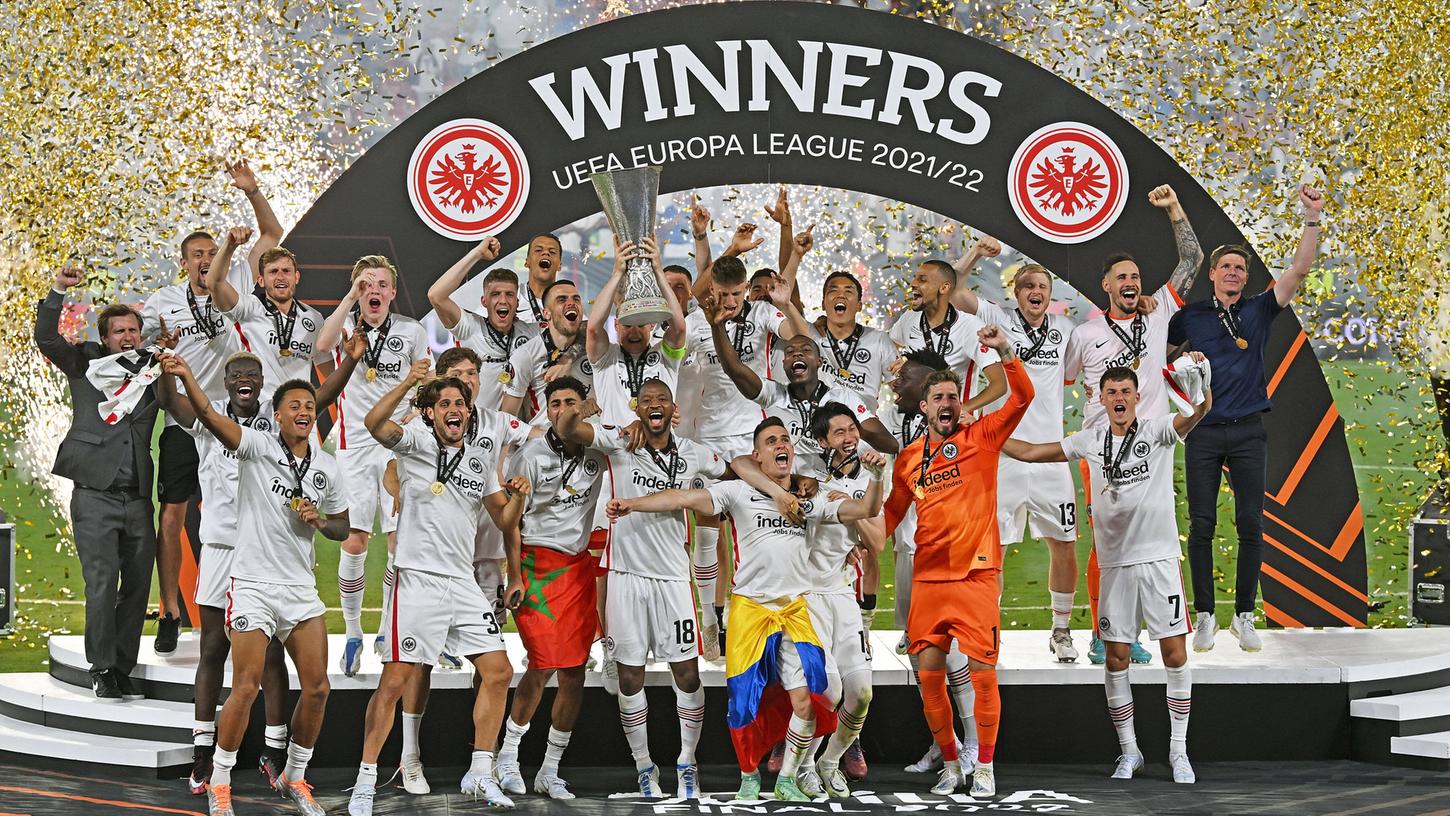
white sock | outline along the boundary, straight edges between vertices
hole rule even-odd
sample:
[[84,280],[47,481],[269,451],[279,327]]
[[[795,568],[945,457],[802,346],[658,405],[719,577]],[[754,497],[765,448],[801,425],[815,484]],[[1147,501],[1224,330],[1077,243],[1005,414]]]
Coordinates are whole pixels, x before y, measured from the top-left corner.
[[196,746],[215,746],[216,726],[214,721],[209,721],[195,720],[193,728],[193,744]]
[[978,743],[974,712],[975,700],[975,690],[971,681],[971,675],[967,658],[958,651],[948,651],[946,660],[948,689],[956,707],[958,717],[962,725],[963,731],[962,741],[964,745],[971,746]]
[[495,755],[490,751],[484,751],[474,750],[472,755],[469,773],[471,774],[488,777],[492,775]]
[[288,734],[288,727],[284,724],[278,725],[266,725],[264,731],[264,743],[269,748],[281,750],[285,750],[287,746]]
[[376,787],[378,772],[378,767],[376,763],[361,763],[355,783],[355,787],[369,786]]
[[237,750],[226,751],[217,747],[213,754],[213,768],[210,780],[210,785],[231,785],[231,773],[237,761]]
[[704,715],[705,695],[703,685],[695,691],[687,693],[675,688],[677,711],[677,716],[680,721],[680,736],[681,748],[677,760],[678,765],[696,765],[696,751],[701,735]]
[[1052,628],[1069,628],[1071,616],[1075,602],[1075,592],[1061,592],[1049,591],[1052,616]]
[[1187,755],[1186,742],[1190,714],[1192,681],[1189,667],[1185,665],[1175,668],[1166,668],[1166,694],[1170,720],[1170,756]]
[[1125,755],[1142,755],[1136,740],[1134,724],[1134,703],[1127,669],[1117,672],[1105,671],[1105,686],[1108,710],[1119,740],[1121,753]]
[[411,758],[416,761],[420,759],[419,734],[423,714],[402,713],[402,759],[405,761]]
[[360,621],[365,585],[365,569],[366,553],[353,554],[344,551],[339,553],[338,580],[340,603],[346,628],[347,638],[361,638],[363,634]]
[[719,534],[719,528],[695,525],[695,547],[692,556],[692,570],[695,581],[700,610],[700,622],[703,627],[719,624],[714,611],[714,603],[716,584],[719,577],[719,568],[717,546]]
[[573,732],[559,731],[551,726],[549,731],[544,759],[541,765],[540,773],[549,776],[557,776],[562,757],[567,748]]
[[617,697],[620,720],[638,771],[643,771],[653,766],[649,752],[647,726],[648,720],[648,707],[643,689],[632,695],[627,695],[621,692]]
[[810,747],[815,726],[814,720],[805,720],[792,713],[790,719],[785,741],[785,751],[779,776],[794,778]]
[[505,716],[505,733],[503,742],[498,753],[498,761],[505,762],[517,763],[519,747],[522,739],[529,729],[529,723],[520,725],[515,723],[510,716]]
[[304,780],[307,767],[313,754],[313,748],[300,746],[293,742],[289,742],[287,749],[287,761],[284,769],[283,776],[288,782],[296,782]]

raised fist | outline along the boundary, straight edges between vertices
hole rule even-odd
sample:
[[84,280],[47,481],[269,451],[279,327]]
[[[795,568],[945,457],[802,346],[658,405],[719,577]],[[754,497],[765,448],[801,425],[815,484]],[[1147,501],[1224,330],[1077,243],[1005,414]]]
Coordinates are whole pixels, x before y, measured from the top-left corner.
[[972,246],[971,251],[980,258],[988,258],[998,256],[1002,250],[1002,244],[996,239],[987,235],[982,235]]
[[1178,204],[1179,202],[1175,192],[1169,185],[1160,185],[1149,192],[1148,197],[1151,204],[1156,207],[1162,209],[1168,209]]
[[253,233],[252,227],[238,226],[229,229],[226,234],[225,242],[234,247],[239,247],[246,244],[250,240]]
[[56,274],[54,281],[54,289],[62,291],[66,289],[78,286],[82,283],[84,275],[80,267],[67,266],[60,269]]
[[1301,184],[1298,190],[1300,201],[1304,208],[1307,216],[1316,219],[1323,209],[1325,201],[1322,192],[1306,184]]
[[491,262],[497,259],[501,252],[501,244],[496,237],[491,235],[484,238],[475,248],[475,253],[481,261],[487,262]]

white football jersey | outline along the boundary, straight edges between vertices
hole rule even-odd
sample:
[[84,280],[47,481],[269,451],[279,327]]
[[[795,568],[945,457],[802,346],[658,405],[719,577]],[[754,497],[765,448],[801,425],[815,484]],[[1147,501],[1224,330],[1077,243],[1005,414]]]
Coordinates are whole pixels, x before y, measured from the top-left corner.
[[[854,526],[846,524],[818,524],[812,526],[808,557],[810,591],[820,593],[854,595],[853,583],[857,573],[855,569],[847,565],[846,557],[860,541]],[[856,475],[831,474],[819,486],[818,497],[825,497],[835,490],[844,493],[854,499],[861,499],[865,497],[870,476],[865,468],[858,465]]]
[[[546,424],[545,409],[545,393],[547,384],[544,379],[544,373],[553,363],[552,358],[572,348],[576,353],[568,374],[579,380],[589,392],[593,389],[593,367],[585,353],[585,324],[581,323],[575,343],[564,349],[554,349],[552,335],[544,330],[516,349],[510,359],[511,379],[504,389],[504,394],[525,399],[524,410],[525,415],[533,418],[536,424]],[[591,393],[586,393],[583,397],[589,397]]]
[[824,474],[824,463],[820,455],[820,445],[810,433],[809,426],[817,407],[826,403],[835,402],[850,408],[860,423],[873,417],[859,394],[847,388],[828,387],[824,380],[819,381],[816,393],[811,400],[793,400],[787,386],[772,380],[762,380],[762,388],[754,401],[764,408],[767,416],[779,418],[790,432],[796,451],[794,472],[818,478]]
[[[313,366],[331,359],[329,353],[318,350],[317,342],[324,320],[321,313],[299,300],[294,299],[295,313],[291,318],[272,308],[273,304],[265,296],[248,292],[241,295],[234,307],[222,314],[235,325],[230,328],[237,333],[243,349],[257,355],[261,360],[266,388],[275,388],[290,380],[313,381]],[[288,354],[282,355],[284,339]]]
[[[666,489],[702,487],[701,477],[719,479],[727,466],[717,455],[691,440],[673,436],[671,446],[663,451],[652,450],[647,445],[632,453],[628,451],[616,428],[606,424],[596,424],[592,448],[609,455],[614,497],[624,499],[643,497]],[[600,565],[610,570],[664,580],[689,581],[691,576],[691,561],[685,512],[675,513],[632,513],[615,522]]]
[[[1077,327],[1068,343],[1062,379],[1068,384],[1081,381],[1085,389],[1091,389],[1092,395],[1084,401],[1083,429],[1096,429],[1108,426],[1106,413],[1098,399],[1101,375],[1109,368],[1116,366],[1134,367],[1134,357],[1140,358],[1136,368],[1140,398],[1137,409],[1138,416],[1145,419],[1166,416],[1171,409],[1162,370],[1167,365],[1167,339],[1170,319],[1180,308],[1179,296],[1166,284],[1154,293],[1159,305],[1153,313],[1124,320],[1113,320],[1106,313]],[[1131,340],[1135,334],[1135,323],[1141,324],[1142,355],[1135,355],[1112,328],[1110,321]]]
[[[811,327],[811,336],[817,343],[821,360],[820,379],[829,385],[855,391],[873,414],[878,410],[885,371],[898,356],[898,349],[887,333],[878,329],[857,324],[856,331],[845,339],[838,340],[826,330],[821,330],[814,323]],[[772,356],[772,373],[784,383],[783,369],[784,343],[776,343]]]
[[[163,320],[167,330],[180,333],[174,351],[188,363],[197,381],[208,396],[214,398],[225,394],[224,382],[225,346],[211,341],[236,332],[220,311],[213,308],[209,294],[188,296],[190,289],[189,281],[160,288],[149,296],[141,309],[144,332],[147,336],[159,335]],[[251,287],[246,264],[242,262],[229,270],[229,281],[239,291],[249,291]],[[177,424],[168,412],[166,419],[167,427]],[[178,382],[178,390],[185,394],[184,387]]]
[[1174,491],[1174,448],[1181,440],[1173,426],[1173,416],[1164,415],[1150,419],[1138,419],[1136,431],[1126,453],[1122,453],[1123,437],[1112,437],[1112,459],[1119,464],[1113,469],[1111,483],[1104,467],[1104,445],[1111,428],[1092,429],[1069,435],[1060,443],[1068,458],[1088,460],[1092,468],[1091,474],[1093,539],[1101,568],[1117,567],[1177,557],[1181,554],[1176,520],[1177,506]]
[[[225,447],[198,420],[184,430],[195,440],[199,462],[197,472],[200,485],[203,510],[200,521],[199,533],[202,543],[228,548],[234,547],[237,540],[237,485],[238,463],[236,454]],[[213,400],[211,406],[218,413],[225,414],[241,425],[266,433],[275,432],[273,412],[270,400],[261,400],[256,414],[250,418],[237,417],[229,411],[230,399]]]
[[[244,427],[237,452],[237,541],[232,569],[232,577],[274,584],[315,587],[313,545],[315,529],[301,521],[290,505],[297,492],[297,478],[289,463],[286,450],[278,434]],[[325,516],[346,511],[348,504],[342,489],[338,466],[334,457],[314,443],[309,448],[310,459],[300,484],[302,496],[317,506],[319,513]]]
[[978,377],[985,368],[1001,362],[1000,356],[994,349],[981,345],[977,332],[986,325],[977,317],[948,306],[947,316],[942,325],[929,330],[924,312],[908,311],[898,316],[890,331],[890,338],[902,352],[929,347],[941,354],[951,369],[959,375],[963,382],[963,399],[969,399],[980,391]]
[[[429,357],[431,349],[426,329],[417,320],[393,313],[382,325],[367,332],[369,348],[357,365],[338,398],[339,416],[333,435],[338,449],[361,448],[378,444],[364,424],[365,417],[381,398],[396,387],[406,378],[413,363]],[[390,418],[398,422],[411,409],[406,399],[401,401]],[[348,315],[343,325],[349,334],[356,331],[353,315]],[[345,352],[340,345],[333,352],[335,364],[339,364]],[[373,381],[366,377],[370,368],[377,372]]]
[[459,344],[476,352],[481,359],[479,392],[475,397],[475,404],[496,410],[500,407],[502,397],[506,390],[505,380],[511,380],[513,375],[510,366],[511,355],[539,333],[535,324],[516,320],[510,333],[504,334],[496,333],[485,317],[464,309],[457,326],[447,327]]
[[673,354],[665,350],[663,341],[653,343],[636,359],[627,359],[627,354],[618,344],[611,344],[594,366],[595,398],[605,423],[625,427],[637,419],[632,403],[640,386],[645,380],[658,379],[668,385],[673,395],[677,392],[679,373],[684,354],[682,349]]
[[[742,395],[720,365],[713,343],[711,326],[700,309],[687,316],[687,350],[694,356],[699,375],[699,397],[697,401],[696,439],[749,434],[764,416],[760,408]],[[746,301],[740,314],[725,324],[726,333],[744,362],[765,382],[771,378],[771,347],[787,317],[772,304]]]
[[[419,422],[405,424],[402,437],[392,450],[397,460],[402,496],[395,561],[397,567],[450,576],[469,575],[472,571],[475,540],[480,524],[492,524],[484,505],[484,498],[501,490],[497,476],[497,448],[492,440],[465,443],[460,447],[443,449],[444,479],[439,478],[439,443],[434,431]],[[432,487],[436,482],[444,485],[441,494],[435,494]]]
[[802,501],[800,506],[806,517],[805,525],[796,524],[778,511],[773,499],[742,482],[733,480],[713,483],[706,488],[712,496],[714,513],[729,514],[734,538],[733,544],[734,562],[732,592],[762,603],[783,600],[788,601],[807,593],[811,585],[807,563],[809,538],[816,525],[838,523],[839,502],[824,501],[820,498]]
[[[978,317],[990,325],[996,325],[1006,331],[1034,386],[1034,397],[1021,421],[1013,432],[1011,438],[1031,443],[1059,442],[1063,435],[1064,397],[1063,365],[1069,340],[1077,326],[1076,322],[1063,315],[1046,315],[1042,327],[1030,333],[1017,309],[1008,310],[979,297]],[[984,415],[1004,406],[1007,399],[1005,395],[983,410]]]
[[586,448],[578,458],[568,459],[552,430],[543,436],[530,440],[509,458],[505,467],[505,482],[516,476],[525,476],[531,487],[521,527],[522,543],[552,549],[575,555],[586,549],[592,532],[595,507],[600,497],[602,476],[608,464],[606,454]]

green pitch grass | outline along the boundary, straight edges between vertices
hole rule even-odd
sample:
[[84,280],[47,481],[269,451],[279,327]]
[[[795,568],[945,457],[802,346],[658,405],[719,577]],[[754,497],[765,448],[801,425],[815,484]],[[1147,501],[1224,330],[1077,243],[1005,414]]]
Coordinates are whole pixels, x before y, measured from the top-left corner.
[[[1400,372],[1368,362],[1323,363],[1340,412],[1345,419],[1365,514],[1371,603],[1383,604],[1369,616],[1372,626],[1406,626],[1407,540],[1402,522],[1427,494],[1433,480],[1415,467],[1408,418],[1434,411],[1429,399],[1419,394],[1420,381],[1408,381]],[[40,490],[9,466],[0,472],[0,506],[16,526],[18,552],[16,570],[19,621],[14,635],[0,641],[0,671],[44,671],[46,638],[52,634],[81,633],[83,621],[83,586],[76,558],[60,545],[63,518],[41,500]],[[1008,549],[1002,619],[1004,628],[1045,629],[1050,625],[1046,577],[1048,563],[1044,545],[1032,539]],[[1235,543],[1227,488],[1222,495],[1215,560],[1220,624],[1226,626],[1232,611]],[[376,632],[386,551],[382,537],[376,537],[368,556],[364,628]],[[324,603],[335,610],[339,599],[335,580],[338,544],[318,538],[318,587]],[[875,628],[893,628],[894,569],[889,547],[881,560],[882,574]],[[1080,580],[1073,628],[1088,629],[1085,589]],[[1089,540],[1080,520],[1079,567],[1085,570]],[[344,631],[339,611],[327,614],[330,631]],[[1068,398],[1073,411],[1081,404],[1081,393],[1074,388]],[[1180,531],[1187,531],[1186,505],[1180,504]],[[154,623],[147,623],[146,633],[154,633]],[[1182,494],[1180,451],[1179,488]],[[1067,427],[1077,426],[1073,416]]]

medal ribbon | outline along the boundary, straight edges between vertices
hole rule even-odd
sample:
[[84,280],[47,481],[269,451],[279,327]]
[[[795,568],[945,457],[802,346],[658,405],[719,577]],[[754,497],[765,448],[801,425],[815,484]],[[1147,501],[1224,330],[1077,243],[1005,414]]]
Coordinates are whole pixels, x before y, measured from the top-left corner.
[[546,328],[541,332],[542,339],[548,353],[548,364],[553,365],[563,353],[577,345],[579,341],[579,335],[583,335],[582,331],[574,337],[570,344],[562,349],[556,346],[550,330]]
[[484,323],[491,340],[501,351],[503,355],[503,362],[507,361],[512,349],[513,339],[517,329],[515,324],[511,326],[509,331],[506,335],[494,328],[491,322],[485,319]]
[[751,301],[746,301],[742,306],[740,313],[728,321],[735,323],[731,336],[731,344],[738,358],[744,361],[744,341],[748,316],[751,306]]
[[625,385],[631,398],[637,398],[642,385],[649,353],[648,349],[637,358],[632,357],[621,345],[619,352],[626,369],[626,378]]
[[838,370],[848,370],[852,361],[864,331],[864,327],[859,324],[855,325],[851,334],[844,342],[848,344],[843,355],[839,348],[835,337],[827,331],[827,336],[832,354],[837,363]]
[[[828,474],[830,478],[845,478],[848,470],[853,470],[852,466],[859,463],[859,457],[857,453],[852,453],[844,458],[838,466],[831,465],[828,458],[827,465]],[[834,450],[830,455],[831,460],[835,455]]]
[[289,470],[294,477],[296,497],[305,499],[306,497],[303,491],[303,481],[310,468],[312,458],[310,444],[308,446],[307,453],[299,465],[296,458],[279,433],[278,439],[284,451]]
[[457,454],[452,457],[451,462],[448,458],[447,449],[442,440],[438,438],[435,431],[435,440],[438,446],[435,481],[446,485],[453,474],[457,471],[466,451],[466,444],[459,446]]
[[583,459],[582,455],[569,461],[565,468],[566,459],[563,441],[557,435],[552,428],[545,435],[551,447],[560,457],[561,476],[560,489],[568,489],[570,478]]
[[391,328],[391,313],[387,316],[382,324],[374,329],[366,321],[362,319],[360,307],[354,306],[354,319],[355,327],[364,332],[365,336],[370,334],[375,335],[369,339],[363,360],[368,369],[377,369],[384,346]]
[[1113,474],[1119,470],[1135,436],[1138,429],[1138,422],[1136,419],[1126,433],[1115,457],[1113,453],[1113,436],[1110,428],[1105,430],[1103,453],[1103,472],[1109,489],[1116,489],[1116,484]]
[[794,409],[800,415],[802,426],[802,438],[808,438],[810,434],[809,426],[820,401],[829,389],[825,384],[818,381],[817,387],[814,395],[808,399],[800,400],[788,396]]
[[1238,344],[1242,341],[1239,322],[1233,312],[1234,306],[1225,306],[1213,295],[1212,300],[1220,321],[1232,339]]
[[228,418],[244,427],[251,427],[260,414],[256,414],[251,417],[240,418],[234,414],[230,400],[226,406],[226,411]]
[[1146,354],[1146,341],[1144,340],[1145,322],[1141,314],[1134,314],[1131,338],[1106,311],[1104,317],[1113,332],[1135,358],[1140,358]]
[[219,328],[213,325],[212,321],[215,311],[209,297],[204,313],[199,306],[194,293],[189,284],[185,286],[186,297],[190,311],[201,333],[209,339],[215,338],[219,332]]
[[260,295],[261,302],[273,323],[279,350],[290,350],[291,343],[298,313],[298,308],[295,297],[285,318],[270,298],[264,295]]
[[902,416],[900,435],[902,447],[909,445],[922,435],[926,430],[926,415],[919,412],[911,412]]
[[[920,314],[920,330],[927,347],[944,357],[949,343],[950,330],[956,321],[957,315],[956,309],[949,304],[946,317],[941,325],[935,329],[930,326],[927,315],[924,309]],[[939,338],[940,342],[935,341]]]
[[1014,310],[1020,321],[1022,330],[1032,344],[1030,348],[1018,355],[1025,363],[1034,358],[1042,349],[1047,339],[1050,326],[1050,318],[1045,315],[1042,326],[1038,329],[1033,329],[1019,308]]
[[677,471],[679,456],[678,446],[672,435],[666,451],[669,455],[669,461],[665,460],[656,449],[649,445],[645,447],[656,466],[664,472],[668,487],[672,489],[678,487],[675,476]]
[[929,444],[929,436],[923,440],[923,452],[917,484],[918,491],[925,491],[926,479],[930,466],[935,458],[948,443],[948,439],[943,439],[942,444],[938,446],[937,451],[931,451]]

